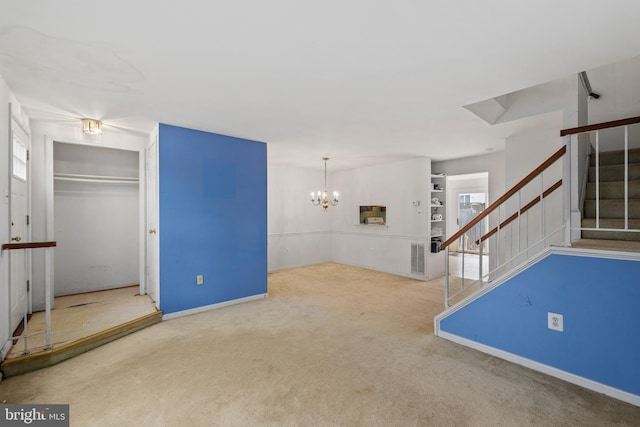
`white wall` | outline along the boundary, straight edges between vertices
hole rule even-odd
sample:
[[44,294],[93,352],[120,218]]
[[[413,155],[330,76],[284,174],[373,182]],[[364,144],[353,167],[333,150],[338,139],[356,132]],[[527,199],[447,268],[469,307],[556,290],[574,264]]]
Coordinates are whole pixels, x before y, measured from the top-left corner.
[[[32,155],[31,159],[32,181],[32,239],[37,242],[55,238],[54,229],[47,224],[47,199],[53,196],[53,183],[49,181],[46,175],[48,161],[53,165],[52,150],[53,141],[124,149],[143,152],[149,137],[105,126],[102,135],[93,136],[82,134],[80,121],[67,123],[33,120],[31,124],[32,136]],[[44,256],[43,252],[33,251],[33,310],[40,310],[44,308]],[[145,176],[141,173],[140,191],[145,188]],[[144,155],[141,155],[141,165],[140,170],[144,171]],[[144,255],[142,250],[140,254],[142,269],[144,265]],[[54,260],[57,248],[53,250]],[[140,229],[144,230],[144,222]],[[140,209],[145,209],[143,204]]]
[[637,79],[640,74],[640,56],[628,60],[610,64],[587,71],[593,90],[602,96],[598,99],[590,99],[589,104],[589,124],[597,123],[633,117],[640,115],[640,86]]
[[[336,207],[331,207],[325,212],[320,206],[313,206],[310,200],[310,193],[314,191],[323,190],[324,176],[322,170],[314,170],[276,164],[268,164],[268,267],[269,271],[328,262],[332,260],[331,253],[331,217],[342,208],[342,203]],[[328,184],[330,190],[332,181],[329,174]]]
[[[341,201],[332,218],[333,239],[332,252],[334,261],[400,275],[411,277],[411,243],[419,243],[428,245],[430,233],[429,222],[429,205],[430,161],[427,157],[351,170],[335,172],[332,176],[333,187],[341,193]],[[382,205],[387,207],[387,227],[359,225],[359,209],[360,205]],[[426,276],[430,276],[429,261],[435,262],[433,258],[427,255]],[[411,202],[420,200],[420,206],[416,207]]]

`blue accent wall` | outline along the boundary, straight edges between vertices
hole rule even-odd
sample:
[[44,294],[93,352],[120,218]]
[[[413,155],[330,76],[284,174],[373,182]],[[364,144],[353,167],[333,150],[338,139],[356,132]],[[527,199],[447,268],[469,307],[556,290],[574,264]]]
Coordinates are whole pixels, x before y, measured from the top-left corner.
[[[440,327],[443,331],[560,369],[636,395],[640,395],[640,262],[635,261],[552,254],[475,301],[441,320]],[[548,312],[563,314],[564,333],[548,329]]]
[[[266,144],[248,140],[167,125],[159,124],[159,199],[160,309],[167,314],[260,294],[267,293],[267,191]],[[196,286],[196,275],[204,275],[204,285]]]

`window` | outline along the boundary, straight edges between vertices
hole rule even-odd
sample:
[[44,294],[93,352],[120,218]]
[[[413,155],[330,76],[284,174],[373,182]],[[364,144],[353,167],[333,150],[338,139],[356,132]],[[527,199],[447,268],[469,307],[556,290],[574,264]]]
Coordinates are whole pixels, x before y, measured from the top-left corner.
[[25,144],[14,134],[13,137],[13,160],[12,173],[14,177],[22,180],[26,182],[27,174],[27,153]]

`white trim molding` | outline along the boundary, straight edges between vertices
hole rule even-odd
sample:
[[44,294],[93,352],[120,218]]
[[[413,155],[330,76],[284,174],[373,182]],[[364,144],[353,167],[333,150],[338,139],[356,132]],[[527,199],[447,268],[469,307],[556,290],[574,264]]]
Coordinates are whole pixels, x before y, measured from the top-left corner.
[[264,293],[246,297],[240,298],[209,305],[186,310],[170,313],[162,316],[163,321],[191,315],[213,310],[218,309],[229,306],[257,300],[264,299],[268,297],[268,293]]
[[505,360],[525,367],[560,379],[568,382],[631,404],[640,407],[640,396],[606,385],[593,380],[576,375],[532,360],[527,358],[492,347],[452,334],[443,331],[439,331],[438,336],[448,340]]
[[638,254],[615,251],[581,249],[577,248],[555,247],[548,247],[519,266],[497,279],[489,285],[441,313],[434,318],[434,330],[435,336],[451,341],[543,373],[634,405],[640,407],[640,396],[621,390],[575,374],[490,346],[441,330],[441,321],[461,309],[507,282],[516,275],[534,264],[551,255],[556,254],[574,256],[606,258],[610,259],[639,261]]

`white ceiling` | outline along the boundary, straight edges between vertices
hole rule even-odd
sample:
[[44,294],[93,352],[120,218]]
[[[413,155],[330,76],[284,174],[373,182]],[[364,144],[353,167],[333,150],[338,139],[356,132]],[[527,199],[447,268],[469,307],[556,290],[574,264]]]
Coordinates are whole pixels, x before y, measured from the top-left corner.
[[92,116],[109,125],[148,133],[157,121],[267,142],[270,161],[321,168],[323,155],[332,158],[329,168],[340,169],[423,155],[439,161],[504,149],[504,138],[525,128],[550,126],[545,116],[490,126],[462,106],[640,55],[640,2],[628,1],[543,0],[520,2],[509,0],[448,0],[422,1],[330,0],[311,2],[297,0],[175,1],[150,1],[112,0],[107,2],[33,0],[27,1],[3,1],[0,17],[0,73],[33,119],[71,120]]

